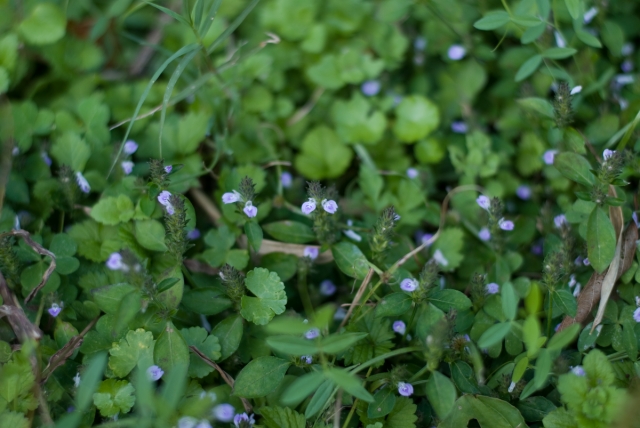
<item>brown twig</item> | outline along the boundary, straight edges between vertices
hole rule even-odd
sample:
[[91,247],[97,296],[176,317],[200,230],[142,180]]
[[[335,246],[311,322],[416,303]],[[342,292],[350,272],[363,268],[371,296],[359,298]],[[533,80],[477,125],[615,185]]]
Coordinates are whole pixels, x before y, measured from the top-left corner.
[[[602,285],[607,271],[600,273],[594,272],[583,290],[578,297],[577,302],[577,309],[575,317],[565,316],[558,329],[559,332],[576,323],[584,324],[590,316],[592,311],[600,301]],[[633,220],[629,225],[624,233],[623,238],[620,265],[617,275],[616,280],[620,278],[632,265],[636,249],[636,242],[638,238],[638,229]]]
[[213,267],[206,263],[193,259],[184,259],[184,265],[191,271],[197,273],[204,273],[209,275],[218,276],[219,270]]
[[220,220],[222,216],[221,212],[217,207],[205,193],[201,190],[197,188],[192,188],[189,192],[194,199],[197,204],[202,208],[211,220],[216,226],[220,226]]
[[[218,365],[201,352],[197,347],[193,346],[189,346],[190,350],[196,354],[201,360],[216,370],[227,384],[232,388],[234,387],[235,380],[228,374]],[[247,413],[252,413],[252,407],[250,403],[244,398],[240,398]]]
[[56,256],[51,252],[43,247],[38,243],[32,240],[28,231],[20,229],[21,230],[14,230],[0,234],[0,237],[8,235],[19,236],[35,251],[41,255],[51,257],[51,263],[45,272],[41,281],[29,294],[23,302],[27,303],[34,298],[37,293],[43,288],[56,267]]
[[48,364],[42,372],[42,377],[41,384],[45,384],[49,378],[57,368],[63,365],[66,361],[74,352],[78,348],[83,344],[84,337],[97,322],[100,317],[96,317],[77,335],[73,337],[59,350],[53,355],[51,357]]
[[340,325],[339,329],[343,328],[346,324],[353,311],[363,294],[372,277],[374,272],[373,268],[370,268],[368,272],[360,286],[345,316]]

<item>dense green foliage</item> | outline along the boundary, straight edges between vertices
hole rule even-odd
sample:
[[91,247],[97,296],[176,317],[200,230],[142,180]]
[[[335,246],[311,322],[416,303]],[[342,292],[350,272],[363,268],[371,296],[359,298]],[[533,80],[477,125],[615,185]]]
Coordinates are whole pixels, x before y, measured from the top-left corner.
[[0,366],[0,427],[207,427],[214,426],[411,428],[416,427],[624,427],[637,425],[639,396],[632,391],[640,376],[640,253],[637,249],[640,93],[634,70],[640,63],[634,44],[640,37],[640,3],[627,0],[303,0],[75,1],[5,0],[0,5]]

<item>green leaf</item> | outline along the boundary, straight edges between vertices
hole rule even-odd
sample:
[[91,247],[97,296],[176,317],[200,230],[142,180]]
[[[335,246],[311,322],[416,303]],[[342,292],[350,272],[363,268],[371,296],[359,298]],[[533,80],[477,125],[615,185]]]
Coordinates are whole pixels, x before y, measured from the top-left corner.
[[353,156],[352,150],[344,145],[340,140],[336,133],[327,126],[322,125],[314,128],[309,131],[302,140],[300,153],[295,156],[294,163],[297,171],[307,178],[317,180],[328,178],[335,178],[340,176],[346,171],[350,164]]
[[215,315],[231,307],[233,302],[227,297],[225,293],[220,290],[209,288],[201,288],[187,291],[182,297],[181,304],[188,310],[197,314],[208,315]]
[[356,245],[350,242],[342,241],[332,246],[331,251],[338,267],[342,272],[351,277],[358,279],[364,279],[366,276],[370,268],[366,257]]
[[84,372],[75,397],[76,409],[80,412],[84,412],[90,405],[93,392],[96,391],[105,367],[107,363],[107,354],[102,352],[92,355],[84,371]]
[[428,295],[429,302],[443,311],[447,312],[452,309],[459,311],[462,311],[471,307],[472,303],[470,299],[460,291],[452,289],[445,289],[441,290],[437,289]]
[[480,391],[477,381],[475,377],[473,368],[465,362],[460,360],[457,360],[450,364],[451,378],[457,388],[463,393],[478,394]]
[[153,251],[166,252],[168,249],[165,243],[165,227],[159,221],[151,219],[146,220],[140,220],[135,222],[135,235],[136,239],[141,246],[145,248]]
[[560,407],[552,411],[543,418],[543,423],[545,428],[579,428],[573,414],[564,408]]
[[298,259],[295,255],[278,252],[274,252],[265,255],[262,257],[261,262],[262,267],[266,268],[271,271],[276,272],[283,282],[292,278],[297,273]]
[[114,379],[108,379],[101,382],[97,392],[93,394],[93,401],[103,417],[112,417],[120,413],[125,414],[129,412],[135,403],[134,388],[128,381],[123,380],[117,381]]
[[383,136],[387,123],[385,115],[381,111],[373,110],[370,104],[361,94],[357,93],[348,101],[343,101],[339,100],[334,103],[331,110],[331,114],[337,128],[337,132],[343,141],[353,143],[373,144],[379,141]]
[[59,40],[65,35],[67,22],[65,14],[58,6],[52,3],[37,3],[30,12],[26,19],[21,22],[18,27],[18,31],[23,38],[30,44],[37,45],[45,45],[54,43]]
[[325,375],[348,393],[361,400],[368,402],[373,402],[374,400],[373,396],[363,387],[359,378],[345,370],[332,367],[334,368],[329,368],[324,371]]
[[600,207],[596,206],[593,210],[589,217],[587,225],[587,243],[588,257],[591,265],[598,273],[602,273],[611,263],[615,254],[616,240],[615,231],[612,224],[605,211]]
[[374,395],[374,401],[369,404],[367,411],[367,416],[372,419],[384,417],[392,411],[396,402],[396,394],[394,390],[388,386],[377,391]]
[[557,289],[553,291],[552,296],[553,304],[558,307],[561,308],[563,313],[572,317],[575,317],[577,309],[577,303],[575,298],[569,290],[565,289]]
[[454,227],[448,227],[441,231],[440,236],[432,246],[432,251],[440,250],[446,261],[446,264],[440,264],[441,269],[445,271],[453,271],[459,267],[463,259],[462,249],[464,245],[465,235],[461,228]]
[[567,48],[556,47],[547,49],[541,54],[543,58],[556,59],[562,59],[567,58],[577,53],[577,50],[572,48]]
[[322,409],[330,398],[331,395],[335,388],[335,384],[331,379],[327,379],[318,387],[307,407],[305,411],[305,416],[308,420]]
[[565,177],[578,183],[589,187],[594,185],[596,181],[594,176],[591,172],[591,165],[584,157],[576,153],[570,152],[566,152],[558,154],[554,158],[554,165]]
[[[541,388],[545,383],[547,378],[551,371],[552,361],[551,355],[548,349],[542,349],[539,354],[536,363],[534,374],[533,383],[536,389]],[[527,398],[521,396],[522,399]]]
[[498,343],[502,341],[507,334],[511,329],[511,322],[502,322],[504,323],[499,323],[492,326],[484,332],[478,341],[478,347],[483,348],[489,348]]
[[544,397],[540,396],[533,396],[535,397],[530,397],[523,400],[519,400],[517,407],[526,421],[529,422],[534,422],[541,421],[551,412],[557,408],[551,401]]
[[522,98],[517,100],[517,103],[526,109],[532,111],[549,118],[554,119],[554,111],[553,107],[550,102],[544,99],[540,98],[532,97],[527,98]]
[[149,366],[153,361],[153,353],[155,342],[152,333],[143,329],[137,329],[134,331],[129,331],[126,336],[122,339],[109,350],[110,355],[108,365],[115,375],[121,378],[126,377],[140,361],[141,366]]
[[291,363],[282,359],[270,356],[264,356],[253,360],[241,370],[236,378],[233,389],[233,395],[248,398],[254,398],[263,397],[274,391],[281,383]]
[[451,380],[446,376],[437,371],[434,371],[426,382],[426,393],[430,403],[440,419],[444,419],[452,410],[457,397],[455,386]]
[[572,19],[576,20],[581,19],[582,11],[583,10],[582,5],[582,1],[580,0],[565,0],[565,4],[570,14]]
[[100,223],[107,225],[115,225],[119,223],[129,221],[133,216],[135,212],[134,206],[131,200],[128,196],[121,194],[116,197],[109,196],[103,198],[95,204],[91,210],[91,217]]
[[410,294],[403,292],[398,292],[396,293],[392,293],[386,296],[376,305],[375,314],[376,318],[388,316],[399,316],[408,312],[412,305],[413,301]]
[[337,354],[353,346],[359,341],[369,335],[366,333],[343,333],[341,334],[334,334],[321,339],[317,346],[321,352],[332,354]]
[[285,408],[276,406],[274,407],[260,407],[261,414],[263,421],[267,428],[306,428],[306,420],[304,416],[289,408]]
[[49,247],[50,251],[54,253],[57,257],[68,256],[72,256],[76,253],[77,249],[77,244],[68,234],[64,233],[59,233],[54,236]]
[[302,244],[316,240],[316,235],[310,227],[303,223],[289,220],[285,220],[267,224],[263,226],[264,230],[278,241],[300,244]]
[[393,129],[394,135],[401,141],[411,143],[426,137],[438,127],[440,120],[439,110],[433,102],[426,98],[420,95],[413,95],[404,98],[396,108],[396,119]]
[[505,25],[510,21],[510,17],[508,13],[504,11],[493,11],[487,13],[480,19],[473,24],[474,27],[478,29],[487,31],[496,29]]
[[541,22],[540,18],[532,16],[526,15],[513,15],[511,18],[512,21],[517,24],[526,27],[533,27],[537,26],[542,23]]
[[295,406],[304,400],[311,394],[317,391],[321,384],[326,381],[325,378],[321,372],[316,372],[312,371],[312,372],[304,374],[296,378],[287,388],[283,393],[280,399],[281,403],[288,406]]
[[562,351],[563,348],[572,342],[573,342],[580,332],[580,324],[574,324],[567,328],[566,328],[560,332],[553,335],[553,336],[547,345],[547,349],[551,351]]
[[507,318],[507,319],[511,321],[515,319],[517,311],[518,305],[518,299],[516,295],[513,287],[510,282],[506,282],[501,288],[502,306],[503,312]]
[[277,314],[283,313],[286,308],[287,299],[283,284],[276,273],[270,272],[266,269],[262,268],[255,268],[247,274],[245,281],[245,287],[257,297],[242,296],[241,303],[241,315],[247,320],[259,325],[265,325]]
[[309,340],[298,337],[288,336],[271,336],[266,339],[266,343],[275,350],[279,352],[296,356],[308,355],[312,355],[318,352],[318,348],[313,340]]
[[176,278],[170,277],[171,278],[166,278],[159,283],[156,288],[157,292],[161,293],[169,289],[174,285],[180,281],[180,278]]
[[29,428],[32,426],[30,422],[23,413],[15,412],[8,410],[0,413],[0,426],[6,427],[17,428]]
[[81,172],[83,171],[90,156],[91,152],[89,145],[75,133],[71,132],[66,132],[57,138],[51,148],[51,154],[59,164],[68,166],[75,172]]
[[117,284],[109,285],[92,290],[93,299],[99,308],[106,313],[111,314],[116,314],[120,306],[123,297],[128,294],[137,290],[137,288],[125,283],[119,283]]
[[157,339],[154,350],[154,362],[165,371],[169,371],[177,366],[188,366],[190,359],[190,353],[186,343],[172,322],[169,321]]
[[587,45],[596,48],[601,48],[602,46],[601,42],[598,39],[598,38],[586,31],[582,29],[577,29],[575,33],[579,40],[580,40]]
[[212,329],[211,334],[217,336],[221,348],[220,352],[221,354],[218,361],[222,361],[234,353],[238,348],[243,335],[243,323],[242,318],[238,315],[231,315],[220,322]]
[[[195,346],[200,352],[213,361],[217,361],[222,356],[220,352],[221,348],[218,337],[213,334],[209,335],[205,329],[200,327],[183,328],[180,332],[187,346]],[[199,356],[190,351],[190,359],[188,373],[189,377],[194,378],[203,378],[215,369],[204,362]]]
[[523,63],[521,67],[518,70],[515,77],[515,81],[519,82],[525,79],[535,72],[542,62],[543,58],[541,55],[536,54]]
[[502,428],[522,428],[527,426],[522,416],[518,410],[507,402],[495,398],[484,396],[480,396],[464,395],[457,400],[454,405],[456,410],[451,412],[438,426],[438,428],[455,428],[464,427],[468,425],[469,420],[476,418],[481,427]]
[[252,221],[248,221],[245,225],[244,228],[248,241],[251,246],[257,253],[261,246],[263,238],[263,233],[262,229],[258,223]]

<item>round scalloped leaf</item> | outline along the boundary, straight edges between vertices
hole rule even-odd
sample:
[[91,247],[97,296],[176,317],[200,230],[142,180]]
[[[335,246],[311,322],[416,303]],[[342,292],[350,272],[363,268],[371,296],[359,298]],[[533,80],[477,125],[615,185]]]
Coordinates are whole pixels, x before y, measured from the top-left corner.
[[20,23],[18,30],[21,35],[28,43],[36,45],[45,45],[53,43],[59,40],[65,35],[66,27],[66,17],[63,11],[57,5],[50,3],[41,3],[36,5],[26,19]]
[[[218,337],[214,335],[208,335],[207,331],[201,327],[193,327],[180,330],[180,333],[188,346],[194,346],[210,359],[214,361],[218,360],[221,356],[221,348]],[[207,364],[199,357],[191,351],[190,356],[190,360],[188,373],[189,377],[195,377],[200,378],[204,377],[215,369]]]

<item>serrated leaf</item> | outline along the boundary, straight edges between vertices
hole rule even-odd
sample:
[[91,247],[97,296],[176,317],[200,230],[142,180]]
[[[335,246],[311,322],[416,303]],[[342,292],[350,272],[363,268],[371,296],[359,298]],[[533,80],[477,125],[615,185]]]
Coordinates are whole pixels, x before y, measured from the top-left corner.
[[68,166],[75,172],[81,172],[83,171],[90,156],[91,152],[89,145],[76,134],[72,132],[66,132],[56,139],[51,149],[51,154],[59,164]]
[[590,163],[582,156],[576,153],[568,152],[558,154],[554,158],[554,166],[567,178],[585,186],[593,186],[596,180],[592,172]]
[[282,381],[291,363],[291,362],[271,356],[264,356],[253,360],[241,370],[236,378],[233,389],[234,395],[246,398],[254,398],[263,397],[274,391]]
[[93,401],[103,417],[112,417],[120,413],[125,414],[129,412],[135,403],[134,388],[128,381],[123,380],[117,381],[113,379],[107,379],[101,383],[96,393],[93,394]]
[[143,329],[137,329],[134,331],[129,331],[123,339],[122,339],[109,350],[110,357],[108,363],[109,367],[117,377],[123,378],[127,376],[139,362],[144,365],[150,365],[153,361],[153,352],[155,344],[152,333]]
[[267,428],[306,428],[306,420],[303,415],[289,408],[285,408],[277,406],[272,407],[261,407],[260,411],[263,418],[263,422]]
[[270,272],[266,269],[262,268],[255,268],[247,274],[245,281],[245,287],[257,297],[242,296],[241,303],[241,315],[247,320],[259,325],[265,325],[277,314],[283,313],[286,308],[287,298],[284,289],[284,285],[276,273]]
[[[200,327],[183,328],[180,332],[187,346],[194,346],[207,357],[211,360],[216,361],[220,358],[221,354],[220,352],[221,348],[218,337],[214,335],[209,335],[205,329]],[[203,378],[215,369],[204,362],[199,356],[190,351],[190,359],[188,373],[189,377],[196,378]]]
[[107,225],[115,225],[119,223],[129,221],[133,216],[135,212],[134,206],[131,200],[128,196],[120,194],[118,197],[103,197],[91,210],[91,217],[100,223]]

